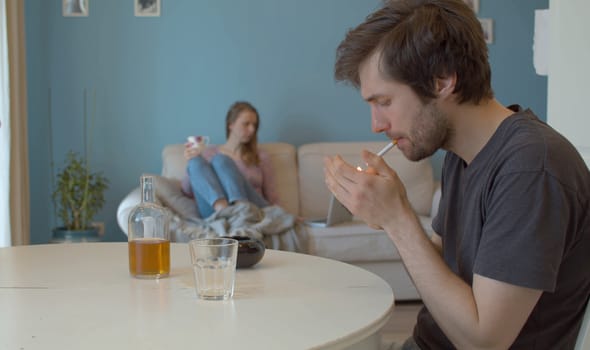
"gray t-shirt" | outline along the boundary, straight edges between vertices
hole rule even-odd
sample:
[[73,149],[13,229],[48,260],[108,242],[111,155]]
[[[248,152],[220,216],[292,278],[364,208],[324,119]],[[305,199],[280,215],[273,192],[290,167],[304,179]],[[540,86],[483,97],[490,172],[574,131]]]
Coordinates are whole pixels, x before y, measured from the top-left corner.
[[[574,345],[590,293],[590,192],[590,172],[578,152],[565,138],[537,118],[530,110],[523,111],[514,105],[515,114],[504,120],[489,141],[469,165],[456,155],[448,151],[444,163],[442,177],[442,196],[438,214],[433,221],[433,228],[442,238],[444,260],[450,269],[471,286],[474,273],[493,279],[511,284],[544,291],[511,349],[572,349]],[[426,308],[420,311],[414,333],[417,344],[423,349],[453,349],[451,345]]]

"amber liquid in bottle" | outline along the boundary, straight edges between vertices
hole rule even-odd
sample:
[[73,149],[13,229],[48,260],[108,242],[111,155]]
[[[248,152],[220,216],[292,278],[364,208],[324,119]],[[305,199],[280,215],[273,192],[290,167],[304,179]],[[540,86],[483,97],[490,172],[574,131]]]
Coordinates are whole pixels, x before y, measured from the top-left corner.
[[135,276],[150,276],[154,275],[164,276],[169,274],[170,268],[170,242],[162,239],[137,239],[129,242],[129,265],[130,273]]
[[133,209],[129,217],[128,234],[129,271],[132,276],[140,278],[160,278],[169,275],[170,269],[170,242],[168,228],[168,213],[164,208],[155,203],[154,196],[153,177],[149,176],[142,176],[141,180],[142,196],[142,202]]

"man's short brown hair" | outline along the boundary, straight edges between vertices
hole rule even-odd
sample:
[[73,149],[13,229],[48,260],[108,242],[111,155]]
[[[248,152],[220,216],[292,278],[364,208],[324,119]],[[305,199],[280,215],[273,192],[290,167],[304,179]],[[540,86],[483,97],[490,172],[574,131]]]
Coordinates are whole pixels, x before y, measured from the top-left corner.
[[346,36],[337,49],[335,72],[336,80],[350,81],[356,88],[360,87],[359,66],[374,53],[381,54],[380,69],[385,78],[392,79],[409,85],[424,102],[435,97],[435,79],[454,74],[458,75],[454,92],[458,95],[458,103],[471,102],[477,104],[483,99],[492,98],[491,73],[488,58],[488,53],[481,25],[472,10],[462,0],[391,0],[385,2],[382,8],[369,15],[364,22],[348,32]]

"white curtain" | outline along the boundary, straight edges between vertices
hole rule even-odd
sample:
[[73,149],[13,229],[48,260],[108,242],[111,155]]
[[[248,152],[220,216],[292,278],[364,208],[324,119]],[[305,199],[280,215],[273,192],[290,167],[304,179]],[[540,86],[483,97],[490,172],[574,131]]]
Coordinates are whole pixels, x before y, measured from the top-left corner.
[[0,0],[0,153],[0,246],[12,246],[29,244],[30,240],[29,178],[28,161],[27,122],[26,60],[24,26],[24,0]]
[[11,245],[10,215],[9,208],[9,197],[10,193],[9,189],[10,153],[10,120],[8,65],[7,32],[6,9],[6,0],[0,0],[0,124],[0,222],[0,247],[6,247]]

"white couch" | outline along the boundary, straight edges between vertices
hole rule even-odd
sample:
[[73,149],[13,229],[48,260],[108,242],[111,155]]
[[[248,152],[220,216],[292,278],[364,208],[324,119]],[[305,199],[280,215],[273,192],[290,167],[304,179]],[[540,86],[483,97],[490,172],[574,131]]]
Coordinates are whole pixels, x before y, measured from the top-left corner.
[[[345,160],[353,164],[361,164],[360,153],[363,148],[376,152],[384,146],[385,142],[329,142],[305,144],[296,149],[293,145],[285,143],[267,143],[259,146],[269,153],[273,167],[281,206],[287,211],[295,215],[308,218],[326,217],[330,194],[324,183],[323,168],[323,160],[326,155],[340,154]],[[391,285],[397,300],[419,299],[419,296],[405,270],[395,246],[383,231],[371,229],[364,222],[356,220],[327,228],[308,227],[308,254],[330,258],[353,264],[371,271],[382,277]],[[427,234],[431,235],[431,220],[438,207],[440,192],[433,176],[433,169],[429,158],[418,162],[410,162],[396,148],[384,156],[385,161],[396,170],[406,187],[410,202],[418,214]],[[185,173],[186,162],[183,156],[183,145],[167,145],[162,152],[163,161],[162,176],[180,180]],[[130,210],[141,200],[138,187],[123,199],[118,208],[118,222],[122,230],[127,234],[127,220]]]

